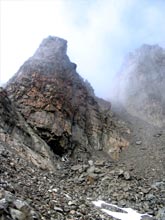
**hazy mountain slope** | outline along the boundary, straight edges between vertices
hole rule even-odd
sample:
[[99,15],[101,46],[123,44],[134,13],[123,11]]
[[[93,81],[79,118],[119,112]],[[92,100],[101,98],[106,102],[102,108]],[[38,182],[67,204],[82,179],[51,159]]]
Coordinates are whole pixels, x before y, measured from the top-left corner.
[[157,45],[149,46],[151,45],[144,45],[138,49],[134,52],[129,54],[123,65],[121,70],[117,76],[115,80],[115,85],[117,89],[116,96],[114,96],[115,101],[121,102],[128,112],[133,115],[146,121],[147,122],[156,126],[162,127],[165,126],[165,50]]
[[127,122],[131,131],[130,140],[130,145],[127,150],[128,151],[122,153],[121,160],[125,165],[136,172],[138,172],[142,177],[151,179],[160,177],[161,179],[165,174],[165,126],[165,50],[157,45],[149,46],[151,45],[142,45],[141,47],[128,55],[120,71],[117,75],[114,81],[115,88],[114,92],[114,96],[112,99],[112,109],[118,117]]

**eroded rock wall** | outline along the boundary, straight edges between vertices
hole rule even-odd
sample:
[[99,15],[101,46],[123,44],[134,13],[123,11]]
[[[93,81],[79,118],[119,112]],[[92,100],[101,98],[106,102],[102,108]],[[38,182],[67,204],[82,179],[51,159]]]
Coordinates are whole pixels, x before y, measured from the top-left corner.
[[54,170],[53,160],[51,158],[55,157],[54,156],[51,152],[49,147],[48,146],[31,128],[26,122],[22,116],[15,108],[13,104],[9,98],[8,99],[7,93],[4,89],[0,88],[0,143],[0,152],[2,152],[6,150],[7,149],[11,149],[9,150],[13,151],[21,157],[34,164],[40,168],[43,169],[47,169]]
[[85,151],[90,154],[95,151],[105,151],[111,154],[112,149],[120,149],[127,146],[128,142],[121,137],[120,130],[117,125],[118,121],[114,121],[112,115],[110,108],[110,103],[103,101],[107,103],[103,109],[100,101],[95,96],[92,88],[89,83],[83,80],[76,71],[76,64],[71,63],[66,53],[67,47],[67,43],[65,40],[55,37],[49,37],[43,41],[38,49],[33,56],[25,62],[16,74],[8,83],[6,88],[11,99],[15,102],[18,109],[23,115],[25,119],[28,123],[43,140],[50,146],[54,153],[60,156],[67,154],[72,154],[75,150],[81,149],[84,155]]

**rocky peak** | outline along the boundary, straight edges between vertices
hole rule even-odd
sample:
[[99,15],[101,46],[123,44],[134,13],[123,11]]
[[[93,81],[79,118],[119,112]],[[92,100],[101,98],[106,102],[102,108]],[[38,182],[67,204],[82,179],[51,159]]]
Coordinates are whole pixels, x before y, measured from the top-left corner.
[[77,155],[77,151],[82,152],[83,158],[95,151],[107,151],[110,155],[114,151],[119,152],[121,148],[127,146],[128,142],[122,138],[121,139],[119,128],[120,126],[117,120],[115,122],[110,112],[110,107],[106,112],[101,108],[98,100],[95,96],[92,87],[80,77],[76,71],[76,65],[71,63],[66,53],[66,41],[62,39],[54,37],[47,37],[41,44],[34,55],[26,61],[12,79],[8,83],[6,88],[10,97],[15,103],[18,109],[23,115],[25,119],[28,123],[43,140],[48,144],[55,154],[62,156],[66,154],[72,154]]
[[[26,78],[27,82],[31,76],[32,72],[34,73],[32,74],[38,73],[44,75],[45,75],[46,78],[50,77],[54,78],[57,74],[61,77],[67,77],[67,75],[63,76],[63,73],[66,71],[71,73],[72,71],[77,72],[75,71],[76,67],[76,64],[70,62],[69,58],[66,54],[67,46],[67,41],[63,39],[57,37],[53,37],[49,36],[48,38],[44,39],[41,43],[39,47],[36,51],[33,56],[28,59],[20,68],[16,74],[11,78],[7,84],[13,83],[17,81],[16,80],[24,78],[24,81]],[[77,77],[80,78],[78,75],[77,73]],[[76,73],[73,74],[76,75]]]
[[33,57],[33,58],[42,60],[47,61],[45,60],[49,61],[52,60],[52,61],[58,57],[62,57],[66,56],[67,45],[67,41],[63,39],[62,38],[49,36],[48,38],[44,39],[35,53]]
[[165,105],[165,86],[164,88],[165,82],[165,50],[157,45],[143,45],[138,49],[134,52],[129,54],[129,55],[125,61],[123,66],[116,80],[116,85],[119,89],[118,90],[118,98],[123,104],[130,113],[136,116],[141,118],[146,121],[157,126],[161,126],[165,125],[165,111],[164,113]]

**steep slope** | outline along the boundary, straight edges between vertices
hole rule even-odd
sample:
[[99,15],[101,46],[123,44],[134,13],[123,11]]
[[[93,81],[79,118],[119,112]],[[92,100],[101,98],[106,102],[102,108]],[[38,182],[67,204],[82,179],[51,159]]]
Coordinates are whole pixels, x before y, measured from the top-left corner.
[[[129,143],[120,135],[120,130],[123,134],[128,132],[121,122],[113,118],[109,107],[102,108],[94,94],[92,87],[80,77],[76,71],[76,65],[70,61],[66,54],[67,46],[67,42],[61,38],[53,37],[49,37],[44,39],[40,46],[32,57],[27,60],[21,67],[14,77],[8,82],[6,89],[11,99],[15,102],[18,109],[23,115],[25,119],[28,123],[35,131],[50,147],[54,152],[56,154],[62,157],[67,154],[77,156],[77,152],[84,158],[88,157],[96,151],[103,151],[108,152],[111,156],[115,151],[118,154],[121,148],[125,148]],[[110,104],[106,103],[108,107]]]
[[165,50],[157,45],[149,46],[151,45],[144,45],[138,49],[134,52],[129,54],[129,55],[125,61],[123,66],[121,70],[116,78],[116,85],[118,89],[117,100],[122,103],[128,112],[133,115],[139,118],[144,120],[149,123],[159,127],[165,126]]
[[131,131],[129,140],[130,144],[126,151],[123,151],[120,156],[120,161],[119,159],[118,164],[123,163],[123,166],[130,170],[134,173],[142,178],[148,179],[151,183],[154,180],[158,180],[163,181],[165,174],[165,130],[161,128],[154,126],[151,124],[128,113],[128,111],[123,107],[116,106],[118,107],[113,106],[113,110],[118,118],[126,121]]
[[124,163],[126,167],[138,172],[143,178],[156,179],[163,179],[165,172],[165,124],[165,50],[157,45],[149,46],[151,45],[144,45],[128,55],[123,65],[121,70],[116,77],[115,82],[116,95],[112,100],[112,110],[116,113],[117,117],[127,122],[131,131],[130,140],[130,145],[127,150],[128,151],[122,153],[120,162]]

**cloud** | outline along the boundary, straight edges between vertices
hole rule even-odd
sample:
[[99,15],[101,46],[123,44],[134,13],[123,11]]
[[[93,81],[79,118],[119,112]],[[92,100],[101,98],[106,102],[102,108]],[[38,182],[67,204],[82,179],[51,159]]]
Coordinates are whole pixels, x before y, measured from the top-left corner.
[[118,1],[112,0],[58,0],[26,0],[22,1],[18,0],[2,0],[3,5],[1,18],[3,36],[1,36],[2,59],[1,76],[5,80],[11,76],[28,57],[31,56],[38,46],[42,39],[50,35],[60,36],[68,40],[68,53],[72,61],[78,64],[78,72],[82,76],[90,81],[95,90],[96,94],[103,97],[108,97],[109,88],[111,85],[113,77],[119,70],[126,54],[145,43],[152,44],[160,44],[165,45],[165,30],[164,21],[165,1],[161,0],[156,1],[152,0],[141,1],[137,0],[122,0]]

